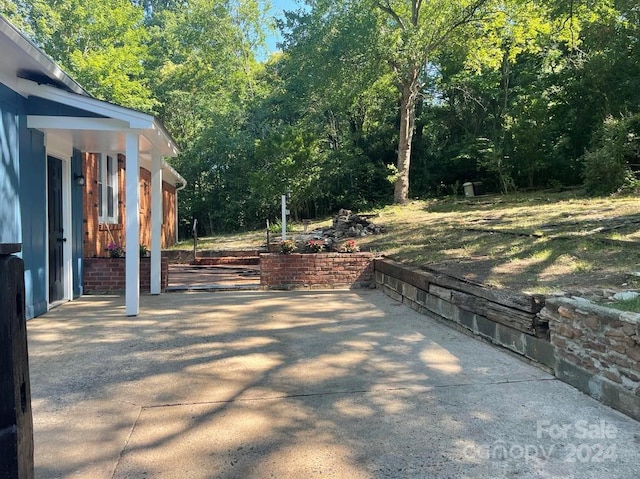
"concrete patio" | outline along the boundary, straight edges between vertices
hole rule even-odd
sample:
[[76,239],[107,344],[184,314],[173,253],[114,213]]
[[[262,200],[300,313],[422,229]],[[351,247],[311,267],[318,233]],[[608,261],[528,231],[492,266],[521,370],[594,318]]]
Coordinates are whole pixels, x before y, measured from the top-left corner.
[[125,318],[124,297],[108,296],[84,297],[28,322],[37,478],[255,478],[337,477],[352,478],[406,477],[637,478],[640,459],[640,424],[605,406],[520,359],[423,316],[373,290],[359,291],[237,292],[185,292],[142,297],[139,317]]

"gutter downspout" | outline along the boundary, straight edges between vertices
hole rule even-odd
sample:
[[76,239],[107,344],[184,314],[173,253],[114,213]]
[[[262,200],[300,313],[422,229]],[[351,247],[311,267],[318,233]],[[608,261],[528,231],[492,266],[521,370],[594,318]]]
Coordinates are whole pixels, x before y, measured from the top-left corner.
[[178,243],[179,237],[179,225],[178,204],[178,192],[184,189],[187,185],[186,179],[181,185],[180,187],[176,187],[175,202],[175,213],[176,211],[175,217],[176,215],[175,222],[176,222],[175,227],[175,243]]

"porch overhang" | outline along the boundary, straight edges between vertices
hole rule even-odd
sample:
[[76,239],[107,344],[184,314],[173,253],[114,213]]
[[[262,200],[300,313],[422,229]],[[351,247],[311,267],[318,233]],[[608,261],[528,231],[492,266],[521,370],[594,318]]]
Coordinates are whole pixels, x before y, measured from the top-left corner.
[[66,149],[70,156],[72,147],[84,152],[109,152],[126,154],[125,189],[126,193],[125,210],[126,217],[125,238],[130,251],[137,252],[126,256],[126,302],[125,307],[127,316],[137,316],[139,312],[140,273],[138,248],[140,225],[140,207],[139,168],[143,167],[151,172],[153,178],[151,196],[152,210],[151,233],[151,289],[153,294],[160,294],[159,277],[161,258],[162,192],[162,181],[177,186],[186,185],[186,180],[163,159],[177,156],[179,151],[174,141],[158,120],[151,115],[116,105],[83,95],[28,80],[22,79],[17,83],[21,94],[28,98],[44,100],[49,104],[62,105],[61,114],[55,115],[49,109],[36,106],[27,116],[27,127],[44,132],[48,143],[56,144],[60,151]]

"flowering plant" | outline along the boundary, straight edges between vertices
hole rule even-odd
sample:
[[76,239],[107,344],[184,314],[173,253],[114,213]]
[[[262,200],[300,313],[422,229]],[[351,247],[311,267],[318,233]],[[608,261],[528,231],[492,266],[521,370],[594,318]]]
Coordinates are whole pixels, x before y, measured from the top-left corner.
[[109,256],[113,258],[123,257],[125,253],[125,251],[123,247],[117,243],[115,242],[111,242],[107,245],[107,249],[109,253]]
[[295,243],[294,241],[289,239],[290,240],[287,240],[281,241],[280,245],[281,253],[286,254],[291,254],[295,249]]
[[314,253],[318,253],[322,251],[325,247],[324,242],[323,240],[317,240],[311,239],[307,241],[306,246],[310,251]]
[[356,240],[350,239],[345,242],[343,246],[343,251],[349,253],[354,253],[359,251],[360,250],[355,241]]

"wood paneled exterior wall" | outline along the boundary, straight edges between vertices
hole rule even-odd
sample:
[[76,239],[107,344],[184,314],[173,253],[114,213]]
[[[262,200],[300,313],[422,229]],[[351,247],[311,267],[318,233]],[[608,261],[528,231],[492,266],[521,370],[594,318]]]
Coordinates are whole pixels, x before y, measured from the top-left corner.
[[[109,243],[114,242],[124,246],[126,251],[130,249],[125,241],[125,226],[126,222],[125,203],[126,198],[125,173],[125,156],[118,153],[117,158],[118,181],[117,222],[112,224],[100,223],[98,207],[98,162],[97,155],[92,153],[83,153],[84,173],[86,181],[83,196],[83,232],[84,236],[83,245],[84,257],[104,257],[109,256],[107,248]],[[139,244],[132,246],[137,255],[140,243],[150,249],[151,233],[151,172],[144,168],[140,168],[140,235]],[[162,195],[163,200],[162,249],[175,244],[176,234],[176,187],[163,181]]]

